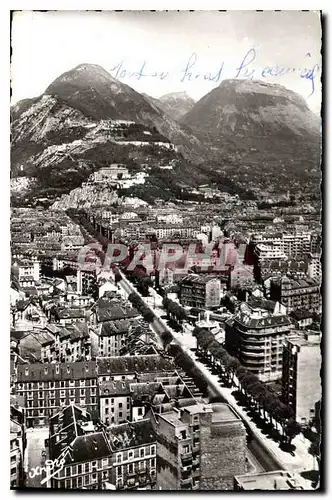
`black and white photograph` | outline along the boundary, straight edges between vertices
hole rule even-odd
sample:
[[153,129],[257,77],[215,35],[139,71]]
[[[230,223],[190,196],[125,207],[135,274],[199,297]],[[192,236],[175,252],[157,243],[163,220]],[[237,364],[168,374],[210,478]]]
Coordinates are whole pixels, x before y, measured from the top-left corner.
[[322,329],[322,156],[323,18],[320,10],[181,10],[21,10],[11,11],[10,100],[10,306],[9,399],[3,399],[3,406],[10,404],[10,490],[172,491],[320,491],[321,485],[323,412]]

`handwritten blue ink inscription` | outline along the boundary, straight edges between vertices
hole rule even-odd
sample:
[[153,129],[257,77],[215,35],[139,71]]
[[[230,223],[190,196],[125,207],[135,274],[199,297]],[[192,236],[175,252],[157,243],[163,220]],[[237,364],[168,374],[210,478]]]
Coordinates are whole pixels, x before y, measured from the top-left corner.
[[[178,75],[172,75],[170,70],[157,71],[148,67],[148,62],[145,60],[140,64],[138,70],[134,71],[128,68],[123,60],[114,65],[109,71],[116,79],[131,79],[140,80],[144,78],[153,78],[157,80],[163,81],[175,76],[181,82],[193,82],[202,81],[219,83],[225,78],[227,73],[227,78],[244,79],[267,79],[281,77],[290,74],[295,74],[301,79],[308,80],[310,87],[309,97],[314,94],[321,69],[317,63],[307,67],[290,67],[279,65],[267,66],[261,69],[256,65],[257,61],[257,53],[255,48],[250,48],[241,60],[234,68],[226,67],[225,63],[221,58],[218,66],[207,72],[200,69],[197,52],[193,52],[180,70]],[[311,53],[307,53],[305,57],[311,57]]]

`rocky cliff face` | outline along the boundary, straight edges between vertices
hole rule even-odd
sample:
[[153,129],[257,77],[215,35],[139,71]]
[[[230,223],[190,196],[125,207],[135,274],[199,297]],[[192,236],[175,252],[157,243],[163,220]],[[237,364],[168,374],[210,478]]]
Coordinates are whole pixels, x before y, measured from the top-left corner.
[[301,163],[316,165],[319,160],[319,119],[308,107],[304,99],[293,92],[279,85],[274,85],[259,81],[239,80],[225,80],[220,85],[202,98],[180,121],[191,128],[198,137],[210,145],[216,152],[216,156],[221,153],[225,156],[237,152],[239,162],[242,156],[247,164],[251,162],[262,161],[267,164],[272,160],[277,160],[280,155],[289,155],[297,158],[299,168]]
[[50,209],[59,210],[77,209],[79,208],[83,209],[94,208],[104,206],[111,206],[119,200],[117,192],[106,186],[101,186],[83,183],[82,186],[73,190],[68,194],[62,195],[60,199],[54,202]]
[[71,107],[80,111],[86,116],[94,120],[107,119],[118,119],[129,120],[146,125],[151,128],[156,127],[158,131],[166,136],[170,141],[179,146],[182,152],[192,159],[201,159],[204,148],[190,130],[180,125],[158,107],[127,85],[114,78],[105,70],[97,65],[83,64],[62,75],[47,88],[45,93],[59,97]]
[[[197,138],[138,93],[115,79],[98,65],[81,65],[62,75],[50,85],[42,96],[21,101],[11,108],[11,130],[12,134],[11,155],[11,177],[35,177],[37,181],[30,193],[32,197],[47,197],[51,200],[80,186],[87,178],[89,174],[99,168],[99,164],[126,163],[132,152],[123,142],[127,140],[125,131],[121,141],[110,132],[109,123],[119,120],[133,122],[147,128],[146,137],[137,139],[137,130],[128,132],[134,142],[160,136],[159,141],[170,141],[179,146],[179,153],[184,152],[188,158],[197,158],[202,162],[204,148]],[[19,191],[15,190],[14,197],[19,197]],[[156,151],[156,159],[161,155]]]

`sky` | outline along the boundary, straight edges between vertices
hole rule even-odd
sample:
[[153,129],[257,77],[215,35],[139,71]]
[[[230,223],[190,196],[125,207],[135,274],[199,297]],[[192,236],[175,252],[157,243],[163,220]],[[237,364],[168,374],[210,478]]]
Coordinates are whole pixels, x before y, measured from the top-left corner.
[[98,64],[122,81],[138,91],[156,97],[172,92],[185,91],[197,101],[227,78],[247,78],[280,84],[302,95],[314,112],[319,113],[321,102],[320,70],[321,66],[321,26],[318,12],[310,11],[236,11],[154,12],[144,11],[104,12],[82,11],[56,11],[42,12],[24,11],[14,13],[12,27],[12,55],[11,74],[12,102],[42,94],[51,82],[63,73],[82,63]]

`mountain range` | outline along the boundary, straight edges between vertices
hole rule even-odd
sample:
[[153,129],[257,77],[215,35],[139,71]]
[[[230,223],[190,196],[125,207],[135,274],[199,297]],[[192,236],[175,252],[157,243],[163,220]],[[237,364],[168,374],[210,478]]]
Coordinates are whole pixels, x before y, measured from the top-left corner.
[[174,92],[172,93],[166,94],[157,99],[147,95],[148,94],[143,94],[149,101],[162,110],[173,119],[178,121],[195,106],[195,101],[185,92]]
[[[169,175],[169,185],[176,187],[168,193],[175,195],[177,182],[191,186],[212,182],[221,185],[230,181],[222,178],[221,167],[227,165],[241,173],[241,168],[251,165],[273,180],[273,169],[282,167],[291,173],[307,167],[319,168],[320,158],[319,120],[308,107],[304,99],[282,86],[247,80],[226,80],[196,103],[186,93],[171,93],[157,99],[141,94],[113,77],[98,65],[82,64],[62,75],[49,85],[41,96],[21,101],[11,107],[11,175],[15,180],[16,194],[21,200],[30,201],[32,197],[56,197],[80,186],[92,172],[102,165],[117,162],[132,163],[137,168],[148,154],[154,168],[160,162],[172,162],[176,166]],[[152,147],[142,155],[142,149],[133,142],[146,141],[144,133],[155,137]],[[115,120],[135,122],[136,128],[129,124],[122,126],[122,139],[115,135],[112,126]],[[168,188],[166,177],[161,183],[159,173],[152,181],[152,187],[159,193]],[[158,142],[172,142],[178,150],[165,152],[154,145]]]
[[190,127],[195,134],[201,141],[210,146],[211,153],[216,152],[216,159],[221,155],[230,157],[234,152],[238,160],[252,163],[261,162],[271,167],[280,159],[280,153],[287,154],[295,160],[300,169],[305,164],[315,166],[319,160],[320,149],[319,128],[320,120],[309,108],[304,98],[280,85],[258,81],[226,79],[216,88],[206,95],[195,104],[190,111],[180,118],[180,123]]

